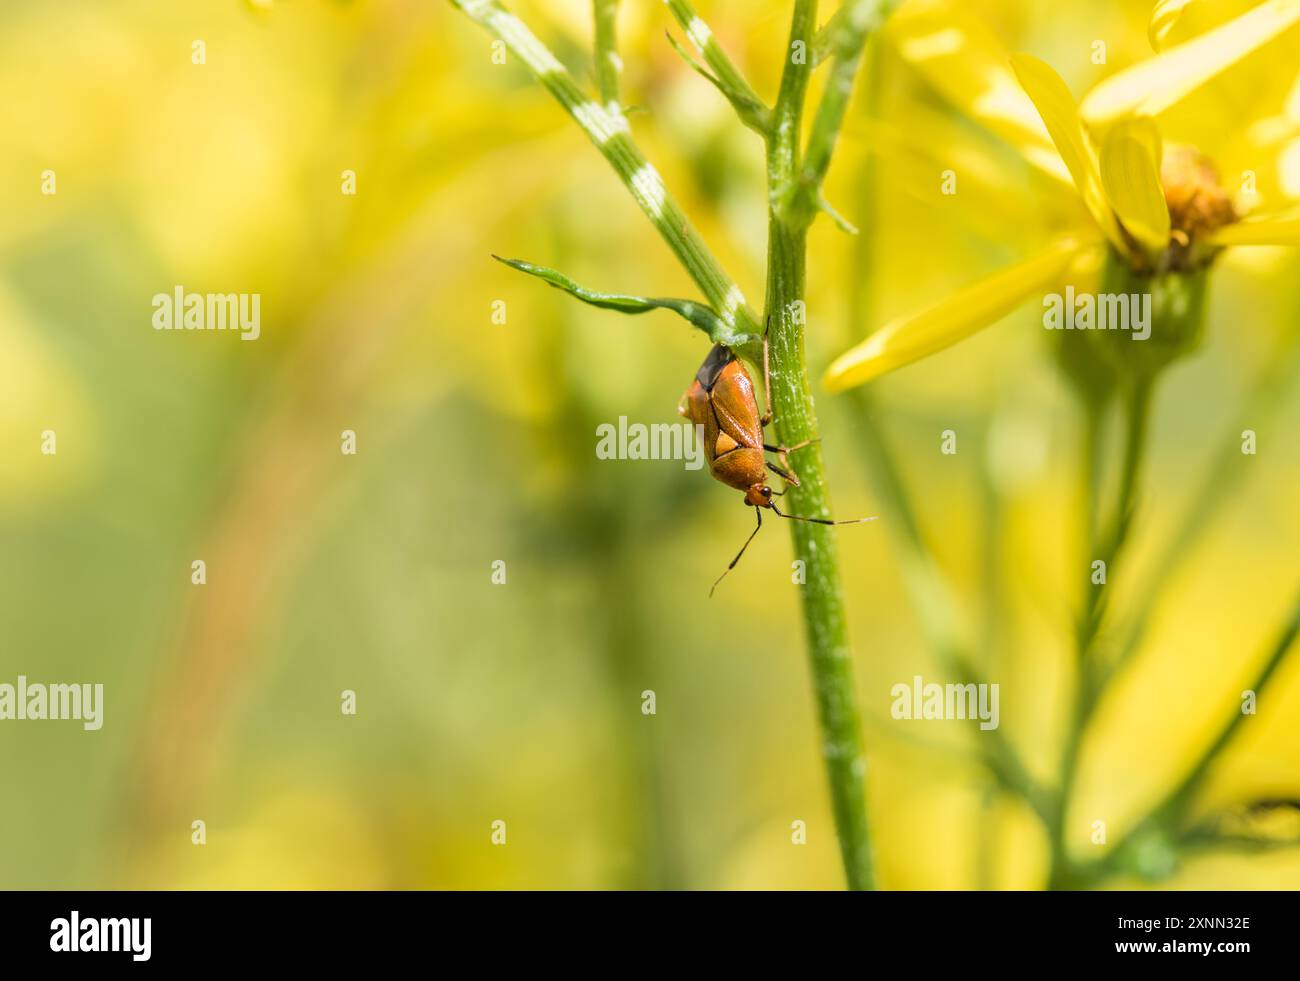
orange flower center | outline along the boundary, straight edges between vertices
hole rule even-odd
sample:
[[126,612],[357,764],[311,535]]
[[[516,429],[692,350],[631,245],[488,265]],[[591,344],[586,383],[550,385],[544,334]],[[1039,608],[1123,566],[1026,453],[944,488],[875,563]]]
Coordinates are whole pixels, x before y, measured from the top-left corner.
[[1236,221],[1238,217],[1227,193],[1220,184],[1217,172],[1210,160],[1193,147],[1177,145],[1165,147],[1161,169],[1161,179],[1170,216],[1171,232],[1168,261],[1172,268],[1188,268],[1208,261],[1215,253],[1197,248],[1198,241],[1210,233]]

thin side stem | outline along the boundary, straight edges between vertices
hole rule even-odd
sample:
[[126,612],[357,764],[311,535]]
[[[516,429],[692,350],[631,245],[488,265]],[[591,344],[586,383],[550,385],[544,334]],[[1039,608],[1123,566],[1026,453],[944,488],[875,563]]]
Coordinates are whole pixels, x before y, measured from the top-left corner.
[[1090,683],[1086,654],[1091,647],[1098,606],[1097,587],[1091,580],[1091,564],[1101,547],[1100,512],[1102,437],[1104,428],[1106,401],[1100,398],[1085,398],[1083,409],[1084,427],[1079,472],[1082,524],[1080,542],[1079,581],[1081,585],[1080,612],[1075,631],[1076,657],[1075,661],[1076,675],[1066,722],[1065,741],[1060,754],[1057,803],[1054,819],[1048,827],[1051,852],[1049,878],[1049,887],[1061,888],[1068,883],[1070,865],[1067,844],[1067,827],[1069,800],[1076,773],[1088,708]]
[[585,94],[562,64],[528,28],[496,0],[450,0],[458,8],[504,43],[509,51],[521,60],[577,123],[612,167],[716,312],[730,326],[757,339],[762,332],[739,287],[729,277],[696,232],[684,212],[668,192],[658,171],[648,162],[631,137],[627,119],[621,111],[611,111]]
[[856,77],[867,37],[890,13],[900,0],[848,0],[828,27],[831,32],[827,42],[834,60],[813,121],[800,172],[800,209],[810,216],[820,205],[822,184],[827,173]]
[[811,73],[811,49],[816,17],[816,0],[796,0],[789,39],[784,53],[785,61],[767,151],[769,210],[772,218],[783,223],[806,225],[809,219],[791,207],[799,175],[801,127],[804,104]]
[[[985,680],[975,671],[976,660],[963,643],[959,609],[950,585],[941,568],[933,561],[897,458],[886,437],[870,387],[863,386],[852,392],[853,403],[864,439],[866,467],[895,547],[902,561],[903,584],[925,633],[926,641],[937,663],[959,683],[981,683]],[[979,747],[972,761],[984,766],[1004,791],[1026,802],[1046,828],[1053,823],[1056,803],[1053,789],[1044,786],[1032,776],[1010,739],[1001,728],[978,734]],[[867,229],[856,241],[854,269],[868,270],[878,245],[874,220],[878,182],[875,155],[868,155],[856,182],[859,217]],[[851,323],[874,323],[867,275],[854,275],[848,287]],[[881,71],[874,53],[866,67],[865,95],[870,103],[879,87]],[[847,8],[843,6],[818,37],[831,33],[844,18]]]
[[[1211,770],[1213,765],[1233,739],[1247,716],[1237,704],[1212,740],[1202,752],[1182,781],[1168,795],[1163,805],[1156,809],[1156,814],[1165,818],[1180,816],[1187,811]],[[1270,651],[1247,688],[1255,693],[1257,700],[1276,673],[1300,632],[1300,599],[1298,599]]]
[[664,0],[673,16],[684,30],[712,73],[710,79],[735,107],[745,123],[760,133],[767,134],[771,125],[771,111],[755,91],[718,42],[708,24],[701,18],[688,0]]
[[619,84],[622,67],[622,62],[617,50],[616,24],[618,7],[618,0],[593,0],[594,42],[594,66],[601,99],[609,112],[621,112],[619,97]]
[[1221,448],[1206,471],[1195,495],[1182,513],[1174,532],[1144,578],[1145,586],[1138,592],[1145,600],[1124,631],[1115,657],[1104,669],[1101,681],[1108,681],[1125,668],[1140,647],[1163,587],[1173,579],[1175,570],[1212,525],[1220,505],[1246,478],[1250,469],[1245,465],[1238,440],[1244,429],[1262,429],[1273,417],[1300,373],[1300,359],[1295,358],[1300,342],[1300,330],[1290,335],[1270,359],[1251,386],[1248,401],[1233,424],[1224,431],[1218,443]]
[[[881,431],[876,408],[866,388],[859,388],[853,395],[861,426],[872,485],[880,499],[882,512],[902,557],[905,588],[925,630],[927,644],[939,666],[959,684],[983,684],[986,680],[975,668],[975,660],[962,641],[958,609],[946,577],[932,560],[904,485],[901,470]],[[979,749],[976,759],[997,780],[1002,789],[1024,800],[1044,824],[1050,828],[1057,817],[1054,792],[1033,778],[1013,744],[1000,728],[978,733]]]
[[[1123,549],[1136,505],[1135,495],[1144,458],[1151,398],[1151,386],[1143,384],[1132,391],[1124,401],[1124,454],[1114,510],[1105,533],[1092,539],[1085,575],[1090,572],[1092,561],[1104,561],[1107,584],[1112,578],[1112,566]],[[1088,656],[1099,632],[1107,604],[1106,588],[1090,584],[1085,593],[1085,603],[1078,627],[1077,648],[1081,659]],[[1095,456],[1085,462],[1089,480],[1095,487],[1096,455],[1101,421],[1098,409],[1089,409],[1088,430],[1084,452]],[[1095,523],[1099,509],[1095,502],[1089,507],[1090,523]]]
[[1068,848],[1068,813],[1086,728],[1099,700],[1095,648],[1108,606],[1106,592],[1113,582],[1116,562],[1126,545],[1136,507],[1145,459],[1152,395],[1152,383],[1146,379],[1127,392],[1123,403],[1125,425],[1123,459],[1114,510],[1105,532],[1098,530],[1100,509],[1097,500],[1099,480],[1099,455],[1103,417],[1101,403],[1090,402],[1085,405],[1086,427],[1081,474],[1089,501],[1085,511],[1091,534],[1082,568],[1090,571],[1095,560],[1104,562],[1105,586],[1087,581],[1082,613],[1076,630],[1076,681],[1060,764],[1058,807],[1051,831],[1051,886],[1065,889],[1075,880]]
[[[1076,881],[1090,883],[1116,871],[1118,866],[1128,858],[1139,840],[1153,828],[1175,829],[1185,818],[1216,761],[1231,743],[1247,716],[1235,705],[1229,715],[1180,781],[1102,858],[1079,868],[1076,873]],[[1300,597],[1296,598],[1288,618],[1247,688],[1255,692],[1257,702],[1300,635]]]

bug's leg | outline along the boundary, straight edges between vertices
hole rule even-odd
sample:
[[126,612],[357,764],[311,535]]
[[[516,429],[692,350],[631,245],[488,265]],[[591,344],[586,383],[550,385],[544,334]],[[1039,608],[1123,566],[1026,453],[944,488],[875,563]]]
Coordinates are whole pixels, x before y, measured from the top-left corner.
[[769,315],[765,328],[763,338],[763,371],[764,377],[763,381],[765,398],[765,413],[760,420],[760,426],[765,427],[770,423],[773,417],[770,372],[768,333],[770,326],[771,316]]
[[878,516],[870,516],[861,518],[841,520],[836,520],[813,517],[808,517],[789,514],[780,511],[772,504],[772,510],[779,516],[786,519],[820,524],[828,526],[870,522],[876,520]]
[[763,446],[764,450],[783,455],[803,448],[815,442],[820,441],[821,437],[815,437],[804,440],[792,446],[776,446],[765,444]]
[[715,582],[710,590],[709,596],[712,597],[713,593],[717,586],[722,580],[737,564],[740,560],[748,546],[761,528],[762,524],[761,509],[757,507],[754,508],[757,519],[757,525],[733,560]]
[[[776,454],[780,462],[781,466],[787,470],[793,470],[787,455],[787,454],[805,447],[814,442],[820,441],[820,437],[807,439],[790,447],[782,446],[775,446],[764,444],[764,450]],[[794,480],[795,485],[798,486],[798,481]]]
[[687,404],[690,394],[690,389],[687,389],[679,399],[677,406],[677,411],[680,416],[685,417],[689,417],[689,413],[687,408]]
[[765,465],[772,471],[785,480],[788,484],[796,487],[800,486],[799,480],[793,472],[782,468],[770,462],[765,461]]

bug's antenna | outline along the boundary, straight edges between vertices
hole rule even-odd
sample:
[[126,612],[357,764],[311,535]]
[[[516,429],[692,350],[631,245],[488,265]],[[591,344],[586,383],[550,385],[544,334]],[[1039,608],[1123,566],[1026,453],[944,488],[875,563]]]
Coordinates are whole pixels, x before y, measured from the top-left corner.
[[761,528],[762,524],[761,516],[762,512],[762,508],[754,507],[757,519],[757,525],[735,557],[728,566],[726,570],[720,575],[711,588],[709,595],[711,598],[717,586],[722,580],[737,564],[743,555],[748,546]]
[[770,508],[779,516],[789,520],[795,520],[828,525],[839,525],[870,522],[876,520],[878,516],[870,516],[856,519],[836,520],[799,516],[780,512],[773,503]]

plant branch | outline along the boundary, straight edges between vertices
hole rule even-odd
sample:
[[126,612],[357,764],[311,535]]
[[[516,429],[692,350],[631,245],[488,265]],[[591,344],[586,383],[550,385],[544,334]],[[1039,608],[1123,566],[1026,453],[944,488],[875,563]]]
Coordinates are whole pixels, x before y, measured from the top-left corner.
[[[854,391],[852,398],[861,433],[865,434],[865,462],[869,478],[894,541],[895,554],[900,556],[903,584],[937,664],[956,679],[980,684],[983,680],[975,669],[976,660],[964,642],[959,607],[947,577],[931,556],[898,461],[887,440],[875,398],[865,386]],[[1011,740],[999,729],[978,733],[974,762],[983,765],[1004,791],[1025,801],[1046,828],[1052,825],[1057,805],[1053,788],[1045,787],[1031,775]],[[877,211],[878,179],[875,157],[868,157],[856,185],[859,216],[869,231],[857,240],[853,266],[860,271],[869,268],[878,243],[873,218]],[[851,322],[873,323],[868,275],[853,275],[847,288]],[[877,62],[864,69],[868,72],[864,95],[873,101],[881,80]],[[824,39],[849,8],[843,7],[817,37]]]
[[[799,178],[801,121],[808,83],[816,10],[815,0],[796,0],[777,104],[764,126],[768,177],[769,223],[766,305],[771,352],[771,382],[777,434],[785,445],[805,444],[797,457],[800,485],[788,488],[791,515],[827,519],[831,513],[804,349],[804,303],[807,224],[791,207]],[[802,600],[815,699],[837,833],[849,888],[870,888],[872,872],[865,798],[865,762],[835,545],[829,526],[792,519],[793,549],[805,572]],[[496,0],[452,0],[453,4],[494,35],[522,60],[586,133],[615,170],[698,285],[715,313],[739,340],[728,345],[752,356],[751,342],[759,340],[757,324],[740,291],[712,257],[631,138],[628,124],[617,103],[602,105],[586,96],[562,65],[528,29]],[[688,30],[723,87],[747,106],[754,93],[684,1],[668,0],[678,20],[688,17]],[[554,271],[513,261],[515,266],[587,301],[633,313],[663,304],[688,317],[701,314],[690,301],[657,300],[588,291]],[[597,53],[613,51],[613,30],[597,26]],[[611,93],[611,79],[599,68],[603,95]]]
[[853,5],[851,2],[840,6],[828,21],[817,32],[812,43],[812,63],[814,68],[818,67],[834,54],[842,30],[851,13]]
[[[1187,811],[1216,761],[1232,740],[1247,716],[1238,705],[1220,728],[1212,741],[1204,750],[1184,778],[1167,796],[1165,802],[1155,811],[1158,818],[1174,821]],[[1300,598],[1298,598],[1264,662],[1257,671],[1247,689],[1253,691],[1258,699],[1279,668],[1300,632]]]
[[687,0],[664,0],[673,16],[684,30],[708,67],[707,72],[691,60],[670,35],[674,47],[694,69],[711,82],[732,105],[746,126],[765,136],[771,131],[771,111],[733,63],[716,39],[712,31]]
[[798,207],[810,221],[818,208],[823,207],[821,188],[828,170],[868,36],[888,15],[900,0],[848,0],[828,25],[823,43],[829,48],[833,62],[811,129],[800,173]]
[[609,112],[621,112],[619,100],[619,85],[622,63],[618,53],[616,28],[618,0],[593,0],[594,42],[594,53],[595,71],[601,99]]
[[[872,876],[864,786],[865,763],[852,670],[852,662],[833,529],[818,523],[790,521],[794,553],[804,569],[804,584],[800,589],[815,698],[821,730],[821,745],[830,784],[832,804],[847,882],[851,889],[871,888]],[[780,441],[787,446],[817,437],[817,424],[807,380],[801,313],[805,280],[805,232],[790,228],[774,216],[770,222],[767,303],[771,325],[772,393]],[[796,464],[801,486],[786,489],[791,514],[829,519],[831,512],[820,444],[814,441],[797,455]]]
[[[1181,780],[1103,857],[1077,870],[1081,881],[1092,881],[1115,871],[1121,864],[1132,860],[1145,836],[1174,829],[1184,820],[1213,766],[1231,742],[1246,718],[1238,705],[1233,710]],[[1298,597],[1265,659],[1248,686],[1258,700],[1300,635],[1300,597]]]
[[[930,556],[915,512],[911,506],[898,463],[884,437],[871,396],[864,387],[854,392],[853,399],[865,441],[867,469],[901,557],[904,587],[917,612],[929,646],[940,668],[959,684],[982,684],[987,681],[974,667],[975,661],[961,639],[958,607],[946,577]],[[1000,728],[977,733],[979,743],[976,758],[1006,791],[1023,799],[1045,825],[1050,827],[1057,813],[1054,792],[1033,778],[1013,744]]]
[[1238,440],[1245,429],[1261,429],[1274,415],[1300,373],[1300,358],[1295,357],[1300,346],[1300,329],[1292,332],[1272,355],[1249,388],[1250,396],[1233,425],[1227,428],[1217,442],[1220,449],[1213,462],[1206,470],[1197,491],[1175,525],[1176,529],[1144,578],[1146,585],[1137,593],[1145,599],[1122,633],[1116,654],[1101,670],[1099,682],[1107,683],[1126,667],[1138,650],[1157,606],[1156,598],[1171,580],[1180,563],[1212,525],[1219,506],[1249,474]]
[[810,50],[816,14],[816,0],[796,0],[772,128],[767,140],[769,210],[777,221],[802,230],[809,222],[800,219],[793,207],[799,170],[800,150],[800,133],[806,93],[811,73]]
[[1081,476],[1088,498],[1085,509],[1090,534],[1082,567],[1088,570],[1097,559],[1104,563],[1105,585],[1086,581],[1083,609],[1076,627],[1076,681],[1067,725],[1066,740],[1061,753],[1057,818],[1051,829],[1051,885],[1062,889],[1073,881],[1073,865],[1068,852],[1068,811],[1081,754],[1084,733],[1100,698],[1095,649],[1107,608],[1106,592],[1114,578],[1114,566],[1126,543],[1136,509],[1145,457],[1152,396],[1151,380],[1138,381],[1123,399],[1125,427],[1123,458],[1114,511],[1105,532],[1098,530],[1099,456],[1103,418],[1101,402],[1085,402],[1086,428]]
[[[830,527],[805,521],[791,521],[793,549],[806,574],[800,590],[822,749],[829,781],[832,807],[848,888],[872,888],[873,875],[865,797],[865,760],[834,536]],[[789,221],[783,206],[784,191],[795,178],[798,161],[798,133],[810,64],[792,55],[802,41],[805,52],[814,27],[815,1],[796,0],[785,64],[768,149],[769,229],[766,310],[770,333],[772,398],[779,439],[786,445],[817,439],[817,426],[804,351],[806,228]],[[801,485],[786,489],[792,514],[827,519],[831,514],[820,443],[814,441],[798,454],[796,464]]]
[[578,124],[617,173],[639,205],[723,321],[750,345],[761,337],[757,322],[737,284],[728,276],[695,231],[686,215],[668,192],[657,170],[648,162],[631,137],[626,117],[616,106],[614,111],[586,96],[563,65],[529,29],[496,0],[451,0],[452,4],[502,42],[511,53],[518,57]]

